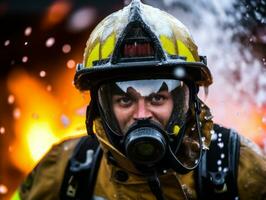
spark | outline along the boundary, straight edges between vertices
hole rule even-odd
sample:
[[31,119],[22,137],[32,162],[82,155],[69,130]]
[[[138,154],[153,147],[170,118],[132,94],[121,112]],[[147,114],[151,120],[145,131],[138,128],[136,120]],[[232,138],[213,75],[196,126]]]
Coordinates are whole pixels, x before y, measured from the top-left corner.
[[48,48],[53,46],[55,42],[55,39],[52,37],[51,37],[47,39],[46,42],[46,47],[48,47]]
[[46,90],[50,92],[52,90],[52,86],[51,85],[47,85]]
[[2,184],[0,184],[0,194],[6,194],[8,192],[8,188],[6,186]]
[[69,53],[71,50],[71,46],[68,44],[64,44],[66,45],[63,45],[62,49],[63,53]]
[[21,115],[21,112],[19,108],[15,108],[13,112],[13,116],[15,119],[19,119]]
[[22,62],[25,63],[28,61],[28,57],[26,56],[25,55],[22,59]]
[[8,46],[10,44],[10,40],[6,40],[4,43],[4,46]]
[[7,99],[8,103],[9,104],[13,104],[15,102],[15,98],[14,95],[10,94],[8,97],[8,101]]
[[0,127],[0,133],[1,135],[5,133],[5,129],[2,125],[2,127]]
[[46,73],[43,69],[42,71],[40,71],[39,75],[41,76],[39,77],[43,77],[42,78],[46,76]]
[[27,36],[31,35],[32,31],[32,28],[31,27],[27,27],[24,32],[25,36]]
[[74,60],[73,61],[72,59],[68,61],[67,64],[67,68],[71,69],[75,67],[75,63],[76,64]]

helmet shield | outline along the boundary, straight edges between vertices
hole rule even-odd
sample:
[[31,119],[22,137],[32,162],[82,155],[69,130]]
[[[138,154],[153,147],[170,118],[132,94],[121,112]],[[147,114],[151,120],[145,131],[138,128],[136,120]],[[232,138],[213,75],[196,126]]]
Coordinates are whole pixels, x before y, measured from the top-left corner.
[[100,109],[102,111],[103,119],[115,135],[124,135],[134,122],[141,119],[150,119],[161,125],[168,133],[172,133],[173,126],[181,127],[185,122],[189,104],[189,89],[183,81],[166,79],[149,79],[145,80],[136,80],[113,82],[109,82],[101,85],[98,90],[98,97]]

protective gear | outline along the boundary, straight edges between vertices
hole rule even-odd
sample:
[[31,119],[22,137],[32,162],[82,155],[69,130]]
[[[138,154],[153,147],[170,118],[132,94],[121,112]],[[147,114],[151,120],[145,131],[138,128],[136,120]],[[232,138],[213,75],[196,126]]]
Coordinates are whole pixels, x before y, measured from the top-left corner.
[[134,0],[127,7],[108,16],[95,28],[88,39],[84,54],[83,64],[78,66],[74,81],[77,88],[81,90],[96,89],[93,87],[103,81],[133,77],[139,79],[143,76],[147,78],[150,74],[152,78],[156,77],[160,78],[164,76],[185,79],[193,81],[199,86],[209,86],[212,82],[212,78],[209,70],[206,65],[206,58],[198,55],[197,48],[190,34],[187,29],[182,23],[172,16],[160,10],[147,5],[142,4],[139,0]]
[[[207,106],[197,98],[198,86],[209,86],[213,81],[209,70],[206,65],[206,59],[198,55],[197,48],[185,27],[176,19],[164,12],[143,4],[137,0],[133,0],[130,5],[106,18],[96,27],[88,41],[85,51],[83,64],[78,66],[74,82],[77,88],[81,90],[91,90],[91,103],[88,109],[86,122],[89,135],[95,133],[104,153],[99,168],[99,172],[94,176],[97,177],[94,193],[94,199],[154,199],[153,193],[159,199],[164,195],[156,193],[162,189],[166,199],[199,199],[196,192],[197,184],[194,175],[195,171],[187,172],[195,168],[201,157],[202,149],[208,149],[211,139],[211,131],[213,127],[212,117]],[[64,173],[68,162],[78,142],[77,140],[70,140],[56,146],[46,155],[27,179],[13,199],[45,199],[58,200],[61,186],[64,178]],[[151,99],[151,94],[160,92],[160,90],[168,91],[174,103],[169,111],[171,113],[164,123],[151,117],[139,118],[128,126],[120,126],[113,106],[109,100],[117,100],[112,93],[117,92],[128,95],[136,94],[140,100]],[[240,148],[240,155],[237,181],[240,199],[244,200],[253,199],[265,199],[266,193],[266,158],[258,153],[242,138]],[[118,102],[125,106],[131,105],[127,99],[120,99]],[[70,187],[67,191],[70,196],[75,197],[74,190]],[[81,178],[88,179],[87,175]],[[188,173],[183,175],[178,173]]]
[[[204,57],[198,55],[197,48],[185,26],[173,17],[168,14],[150,6],[144,5],[138,0],[133,0],[130,5],[104,19],[93,31],[87,43],[85,51],[83,64],[78,65],[74,81],[76,87],[81,90],[90,90],[92,98],[88,109],[87,122],[88,133],[92,130],[93,119],[100,115],[108,139],[113,146],[124,155],[128,156],[134,164],[141,172],[154,171],[158,173],[170,168],[174,169],[179,173],[186,173],[196,167],[200,159],[204,148],[208,146],[208,142],[203,141],[199,118],[200,110],[200,101],[197,97],[198,87],[203,86],[208,87],[212,82],[212,78]],[[113,99],[116,93],[132,96],[129,91],[132,88],[143,97],[150,98],[152,92],[156,94],[161,87],[166,87],[168,92],[173,96],[174,105],[169,118],[166,123],[159,124],[155,129],[151,129],[154,125],[154,118],[149,121],[149,130],[160,132],[156,138],[143,132],[141,137],[132,139],[133,133],[124,134],[129,130],[122,130],[117,118],[114,107],[109,103],[114,103]],[[143,154],[142,160],[148,161],[145,166],[135,159],[138,153]],[[170,88],[174,81],[178,82],[182,86]],[[139,91],[140,86],[151,89],[151,91]],[[188,123],[193,123],[194,131],[188,130]],[[154,152],[154,159],[147,159],[144,153],[151,156]],[[153,151],[158,148],[162,150],[160,155]],[[170,167],[164,164],[170,162]],[[146,142],[141,145],[143,138]],[[135,124],[142,124],[139,120]],[[158,25],[158,19],[162,22]],[[161,159],[155,159],[156,155]],[[145,152],[143,146],[147,147]],[[141,146],[133,146],[137,144]]]
[[[56,145],[48,152],[22,184],[11,199],[14,200],[27,200],[40,199],[59,200],[60,187],[64,178],[64,173],[70,158],[80,139],[79,137],[74,139],[68,140]],[[134,173],[130,167],[130,162],[123,163],[124,169],[110,163],[104,156],[101,161],[94,192],[94,199],[106,199],[110,200],[121,199],[137,199],[154,200],[145,178]],[[240,154],[237,184],[238,182],[239,199],[244,200],[258,200],[265,199],[266,193],[266,159],[261,153],[256,145],[241,136]],[[166,199],[190,199],[194,200],[198,199],[196,191],[197,186],[195,180],[194,171],[184,175],[179,175],[170,170],[167,173],[159,177],[161,181],[162,186]],[[101,137],[105,135],[103,128],[97,123],[97,131]]]

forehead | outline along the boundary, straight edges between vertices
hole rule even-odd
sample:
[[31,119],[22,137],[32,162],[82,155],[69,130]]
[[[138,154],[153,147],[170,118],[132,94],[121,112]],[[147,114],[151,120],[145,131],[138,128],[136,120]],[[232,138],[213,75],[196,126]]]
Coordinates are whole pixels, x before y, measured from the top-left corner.
[[132,93],[132,91],[139,93],[142,96],[149,96],[150,94],[157,93],[161,91],[166,91],[170,92],[179,87],[183,85],[182,81],[176,80],[169,80],[157,79],[155,80],[139,80],[129,81],[117,82],[115,83],[115,87],[121,91],[123,93]]

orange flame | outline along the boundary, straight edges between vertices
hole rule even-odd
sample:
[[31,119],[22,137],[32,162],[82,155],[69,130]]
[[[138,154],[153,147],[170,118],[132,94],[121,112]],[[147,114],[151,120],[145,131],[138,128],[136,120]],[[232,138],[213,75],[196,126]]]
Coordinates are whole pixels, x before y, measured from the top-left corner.
[[47,91],[45,84],[38,80],[28,75],[25,71],[20,70],[15,72],[8,78],[8,88],[13,95],[14,93],[16,106],[19,108],[21,114],[17,116],[15,127],[16,138],[12,146],[12,151],[13,155],[11,159],[16,167],[27,173],[32,169],[35,164],[53,144],[67,137],[85,133],[84,120],[84,107],[90,100],[89,95],[84,94],[82,99],[81,96],[73,87],[71,82],[73,73],[66,73],[66,76],[62,76],[59,80],[61,86],[58,95],[54,94],[57,90],[56,86],[51,92]]

